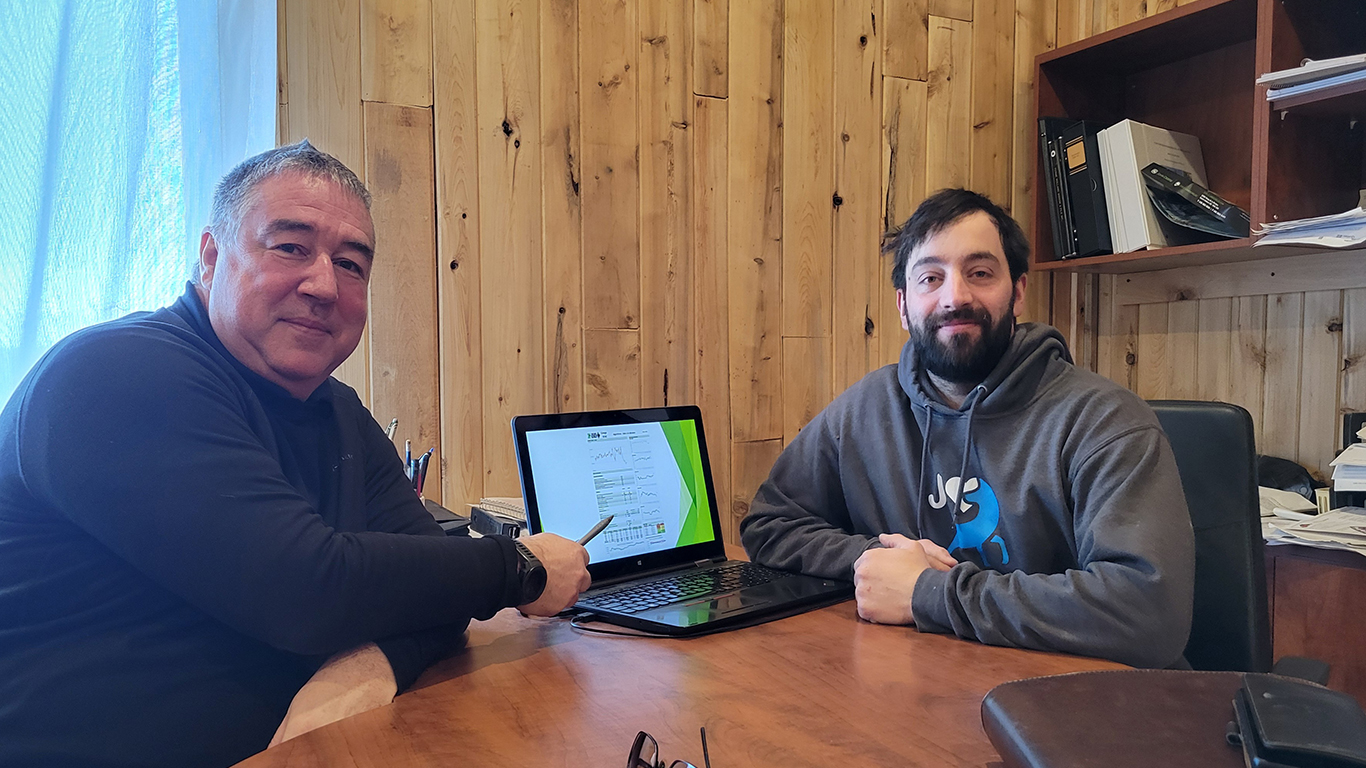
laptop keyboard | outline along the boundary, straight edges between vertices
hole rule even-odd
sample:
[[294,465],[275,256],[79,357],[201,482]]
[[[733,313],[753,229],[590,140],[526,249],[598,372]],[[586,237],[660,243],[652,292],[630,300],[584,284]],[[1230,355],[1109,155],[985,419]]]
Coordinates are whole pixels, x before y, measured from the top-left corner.
[[732,562],[713,569],[689,572],[644,583],[627,585],[581,598],[579,605],[624,613],[636,613],[670,604],[729,592],[740,588],[764,584],[793,574],[746,562]]

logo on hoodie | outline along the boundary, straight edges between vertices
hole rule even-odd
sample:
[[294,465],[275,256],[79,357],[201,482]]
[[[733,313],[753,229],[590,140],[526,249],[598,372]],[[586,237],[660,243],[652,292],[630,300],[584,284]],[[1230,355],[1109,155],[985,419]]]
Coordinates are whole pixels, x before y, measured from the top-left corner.
[[[928,497],[929,504],[935,509],[941,509],[950,503],[954,503],[953,521],[956,535],[948,547],[948,551],[974,549],[979,553],[983,563],[990,563],[984,546],[989,542],[993,542],[999,546],[1001,554],[1001,565],[1007,564],[1009,560],[1007,548],[1003,538],[996,533],[1000,519],[1000,507],[995,493],[985,480],[974,477],[963,483],[959,477],[952,477],[945,481],[942,475],[936,474],[937,494]],[[960,488],[963,494],[960,501]]]

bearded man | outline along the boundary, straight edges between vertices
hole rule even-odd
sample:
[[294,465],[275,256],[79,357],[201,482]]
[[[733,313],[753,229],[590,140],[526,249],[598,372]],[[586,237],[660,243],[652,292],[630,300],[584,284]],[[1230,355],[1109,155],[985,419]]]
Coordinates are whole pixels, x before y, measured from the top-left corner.
[[1192,529],[1174,456],[1151,408],[1133,393],[1072,363],[1064,338],[1052,326],[1015,322],[1027,280],[1028,244],[1018,224],[990,200],[969,190],[940,190],[922,203],[902,227],[885,238],[902,325],[911,334],[898,363],[873,372],[835,399],[783,451],[741,525],[742,541],[754,562],[828,578],[854,579],[859,616],[874,623],[901,624],[990,644],[1094,656],[1142,667],[1181,667],[1191,625],[1194,569]]

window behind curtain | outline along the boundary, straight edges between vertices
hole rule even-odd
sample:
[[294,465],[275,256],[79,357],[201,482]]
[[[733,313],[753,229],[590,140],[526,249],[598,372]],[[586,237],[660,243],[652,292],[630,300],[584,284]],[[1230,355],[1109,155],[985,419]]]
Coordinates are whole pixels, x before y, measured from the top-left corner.
[[235,163],[275,144],[275,9],[274,0],[29,0],[0,3],[0,256],[0,403],[7,399],[32,364],[56,341],[80,327],[173,302],[193,273],[199,231],[206,222],[213,182]]

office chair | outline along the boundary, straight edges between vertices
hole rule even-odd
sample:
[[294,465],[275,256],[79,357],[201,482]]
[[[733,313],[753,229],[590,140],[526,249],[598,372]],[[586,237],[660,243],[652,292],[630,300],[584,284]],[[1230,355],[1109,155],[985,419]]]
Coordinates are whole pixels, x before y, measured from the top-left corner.
[[1273,664],[1263,540],[1258,499],[1254,427],[1249,413],[1240,406],[1217,402],[1185,401],[1150,401],[1175,455],[1194,530],[1195,548],[1194,612],[1190,638],[1184,656],[1195,670],[1273,672],[1326,684],[1330,666],[1320,660],[1287,656]]
[[1215,402],[1179,401],[1150,401],[1172,447],[1188,504],[1195,536],[1195,596],[1191,635],[1185,650],[1186,660],[1197,670],[1268,672],[1273,667],[1264,555],[1257,490],[1254,429],[1250,414],[1239,406]]

